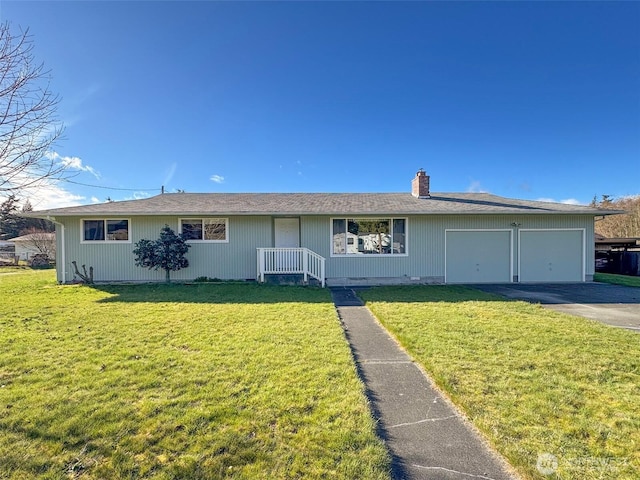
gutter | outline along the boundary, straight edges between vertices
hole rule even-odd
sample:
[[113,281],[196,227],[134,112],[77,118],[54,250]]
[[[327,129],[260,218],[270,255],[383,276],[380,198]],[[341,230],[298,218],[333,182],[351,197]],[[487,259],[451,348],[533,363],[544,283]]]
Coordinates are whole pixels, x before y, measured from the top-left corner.
[[66,281],[66,254],[65,256],[66,251],[65,244],[65,229],[64,224],[55,220],[55,217],[47,216],[46,219],[52,222],[57,226],[60,226],[61,238],[60,260],[62,267],[61,271],[62,275],[62,279],[60,283],[64,284]]

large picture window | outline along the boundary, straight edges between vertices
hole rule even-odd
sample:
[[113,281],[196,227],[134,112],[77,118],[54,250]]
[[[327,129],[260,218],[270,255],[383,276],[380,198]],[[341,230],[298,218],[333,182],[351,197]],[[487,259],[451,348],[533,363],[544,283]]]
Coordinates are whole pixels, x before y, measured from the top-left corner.
[[334,218],[332,222],[332,255],[406,255],[406,219],[402,218]]
[[187,240],[197,241],[220,242],[228,242],[228,219],[224,218],[185,218],[180,220],[180,231]]
[[84,219],[82,222],[82,240],[85,242],[94,242],[92,241],[106,242],[129,241],[129,219]]

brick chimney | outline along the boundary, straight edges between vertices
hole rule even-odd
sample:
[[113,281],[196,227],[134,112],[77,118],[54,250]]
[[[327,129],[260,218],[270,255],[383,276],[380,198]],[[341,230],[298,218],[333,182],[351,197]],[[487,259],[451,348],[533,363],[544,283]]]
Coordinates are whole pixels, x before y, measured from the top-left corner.
[[421,168],[413,179],[412,182],[412,196],[419,198],[430,198],[430,178],[422,168]]

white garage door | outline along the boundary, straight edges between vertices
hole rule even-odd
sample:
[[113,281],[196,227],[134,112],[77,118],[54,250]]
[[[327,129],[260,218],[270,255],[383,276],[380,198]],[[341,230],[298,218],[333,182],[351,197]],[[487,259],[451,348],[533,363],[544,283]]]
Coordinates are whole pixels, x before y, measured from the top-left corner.
[[584,281],[584,230],[521,230],[519,237],[519,251],[520,265],[519,282],[579,282]]
[[502,230],[477,231],[465,230],[447,230],[446,234],[446,254],[445,279],[446,283],[502,283],[511,282],[511,232]]

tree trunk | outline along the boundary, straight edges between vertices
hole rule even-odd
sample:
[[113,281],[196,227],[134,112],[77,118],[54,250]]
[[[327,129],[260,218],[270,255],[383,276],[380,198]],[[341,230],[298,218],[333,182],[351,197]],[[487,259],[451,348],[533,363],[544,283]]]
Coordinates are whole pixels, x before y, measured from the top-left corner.
[[167,269],[164,271],[166,272],[166,276],[165,279],[166,283],[170,283],[170,271],[171,270]]

